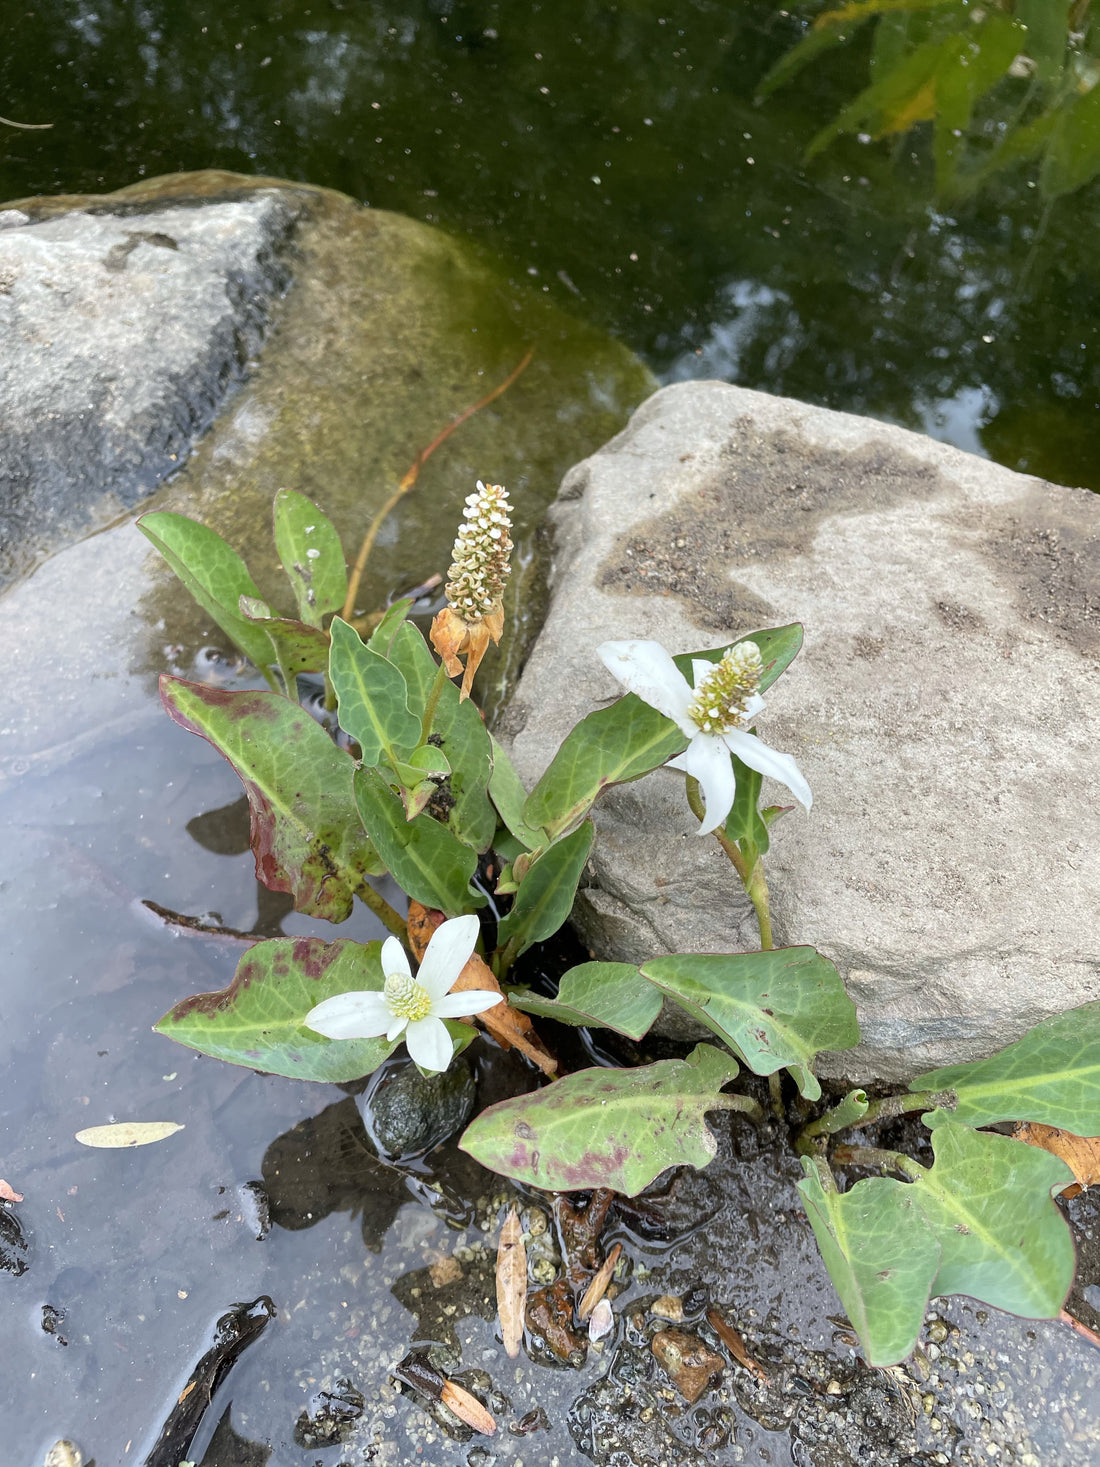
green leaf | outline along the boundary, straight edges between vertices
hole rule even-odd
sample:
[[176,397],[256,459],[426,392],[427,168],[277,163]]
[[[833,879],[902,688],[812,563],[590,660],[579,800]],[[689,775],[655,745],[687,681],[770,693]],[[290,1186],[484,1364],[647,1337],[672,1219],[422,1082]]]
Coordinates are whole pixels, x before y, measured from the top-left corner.
[[1036,64],[1036,78],[1040,85],[1049,91],[1055,89],[1062,75],[1069,38],[1069,19],[1071,0],[1016,0],[1016,15],[1026,28],[1026,41],[1023,48]]
[[534,943],[552,937],[566,921],[572,909],[578,883],[592,846],[595,831],[590,821],[542,852],[532,864],[523,878],[511,909],[498,926],[498,942],[500,949],[507,949],[511,961]]
[[407,821],[404,804],[379,771],[364,766],[355,771],[355,794],[362,822],[391,874],[407,895],[428,907],[442,910],[448,917],[470,912],[485,904],[485,896],[471,889],[469,883],[477,868],[477,854],[462,842],[445,826],[423,812]]
[[636,1195],[668,1167],[685,1164],[703,1167],[716,1155],[716,1140],[703,1119],[708,1111],[733,1108],[720,1089],[737,1074],[737,1062],[711,1045],[698,1045],[686,1060],[667,1060],[628,1070],[594,1068],[569,1075],[533,1093],[500,1102],[484,1110],[467,1129],[458,1144],[485,1167],[523,1183],[552,1192],[605,1187],[629,1196]]
[[170,717],[182,727],[207,739],[233,766],[244,783],[251,811],[251,841],[258,877],[269,889],[293,894],[295,910],[339,923],[350,914],[354,894],[367,875],[378,875],[384,870],[358,819],[353,789],[354,762],[302,708],[281,695],[257,691],[231,691],[162,676],[159,694]]
[[750,848],[755,848],[755,860],[766,854],[770,843],[768,823],[758,808],[762,784],[762,775],[742,762],[736,755],[731,755],[736,784],[734,802],[724,827],[725,836],[736,842],[745,842],[742,853],[748,856]]
[[369,637],[368,644],[372,649],[385,656],[389,656],[391,644],[396,631],[404,622],[414,602],[414,598],[406,597],[396,601],[387,608]]
[[420,740],[421,723],[409,710],[407,684],[399,668],[382,655],[365,646],[353,628],[337,616],[330,626],[332,644],[328,672],[336,693],[341,727],[359,744],[363,765],[373,768],[385,760],[392,765],[408,757]]
[[642,975],[725,1042],[756,1074],[771,1074],[786,1066],[806,1099],[818,1099],[822,1090],[811,1068],[818,1051],[847,1049],[859,1042],[855,1008],[834,965],[810,946],[730,955],[671,955],[648,960],[641,968]]
[[513,1006],[531,1014],[547,1017],[567,1024],[608,1028],[637,1041],[646,1034],[662,1009],[663,997],[640,973],[636,965],[611,962],[589,962],[572,968],[561,977],[557,998],[547,998],[528,989],[509,989],[508,1000]]
[[967,135],[976,103],[1004,77],[1023,44],[1025,33],[1009,16],[993,11],[981,26],[975,27],[943,44],[934,76],[935,92],[934,152],[938,188],[945,193],[950,191],[967,144]]
[[[578,824],[603,789],[614,784],[630,782],[658,768],[687,747],[688,741],[675,724],[629,692],[608,707],[590,714],[571,730],[525,803],[523,818],[530,827],[543,828],[555,840]],[[763,660],[762,691],[771,685],[791,662],[802,644],[802,626],[796,624],[755,632],[736,641],[755,641]],[[673,660],[690,682],[692,660],[720,661],[729,646],[676,656]]]
[[1072,1236],[1051,1195],[1074,1180],[1070,1166],[1046,1151],[997,1134],[981,1132],[949,1120],[932,1134],[935,1164],[912,1185],[927,1224],[941,1246],[941,1261],[931,1290],[938,1294],[960,1293],[1026,1318],[1056,1318],[1072,1283],[1075,1263]]
[[239,600],[239,610],[246,619],[267,634],[270,643],[272,657],[291,677],[301,673],[326,671],[328,665],[330,645],[328,634],[316,627],[300,621],[274,616],[270,608],[260,599],[242,595]]
[[826,24],[830,19],[829,12],[819,17],[816,22],[796,44],[783,54],[762,80],[757,90],[758,99],[764,99],[795,76],[809,63],[828,50],[847,42],[863,22],[871,17],[873,10],[867,8],[866,13],[858,14],[843,26]]
[[[447,679],[441,689],[431,730],[452,767],[446,791],[454,802],[448,812],[447,823],[452,833],[478,853],[489,849],[496,827],[496,815],[488,795],[492,764],[490,737],[476,705],[470,700],[460,701],[458,686]],[[388,655],[406,678],[410,707],[422,718],[438,667],[418,628],[407,622],[395,629]]]
[[[491,736],[492,772],[489,785],[489,792],[496,810],[507,829],[526,851],[533,852],[547,844],[547,835],[543,830],[527,825],[522,817],[527,797],[527,792],[506,750],[495,737]],[[501,853],[499,843],[496,848]]]
[[828,1169],[804,1158],[805,1179],[798,1185],[828,1270],[873,1365],[892,1365],[908,1354],[915,1344],[930,1295],[959,1293],[1028,1318],[1057,1318],[1072,1280],[1074,1264],[1072,1236],[1051,1195],[1072,1180],[1071,1168],[1048,1152],[947,1120],[933,1135],[934,1166],[928,1170],[907,1162],[918,1178],[910,1184],[882,1178],[861,1180],[844,1195],[830,1189]]
[[318,938],[285,938],[259,942],[245,953],[227,990],[190,996],[173,1007],[155,1027],[158,1032],[204,1054],[253,1069],[294,1078],[335,1083],[348,1083],[374,1070],[398,1047],[384,1038],[332,1040],[304,1027],[302,1022],[311,1009],[327,998],[353,991],[381,991],[384,981],[380,958],[382,943],[360,944],[344,940],[328,943]]
[[918,1207],[913,1188],[886,1177],[862,1180],[846,1193],[838,1192],[824,1168],[825,1186],[813,1160],[803,1158],[804,1178],[797,1185],[825,1264],[847,1314],[860,1339],[869,1365],[882,1366],[896,1363],[909,1355],[918,1338],[941,1250]]
[[1100,81],[1094,77],[1088,91],[1076,93],[1070,103],[1059,111],[1040,170],[1040,190],[1045,199],[1053,200],[1081,187],[1100,174]]
[[307,497],[290,488],[281,488],[275,495],[273,509],[275,542],[282,566],[292,585],[302,621],[320,629],[325,613],[337,611],[342,607],[348,589],[344,555],[337,533],[329,520]]
[[675,724],[629,692],[610,706],[589,714],[570,731],[524,805],[523,818],[527,826],[544,828],[552,840],[579,825],[600,793],[610,785],[632,781],[654,770],[685,749],[688,741]]
[[216,532],[182,515],[167,511],[153,511],[137,519],[137,527],[161,554],[201,607],[255,666],[265,672],[274,659],[271,644],[265,632],[239,613],[240,596],[259,598],[259,592],[243,560]]
[[1100,999],[1043,1021],[1017,1041],[985,1060],[941,1068],[916,1077],[910,1084],[911,1091],[952,1089],[959,1096],[955,1111],[934,1110],[923,1117],[932,1129],[952,1120],[979,1127],[1006,1120],[1039,1122],[1085,1136],[1100,1134]]

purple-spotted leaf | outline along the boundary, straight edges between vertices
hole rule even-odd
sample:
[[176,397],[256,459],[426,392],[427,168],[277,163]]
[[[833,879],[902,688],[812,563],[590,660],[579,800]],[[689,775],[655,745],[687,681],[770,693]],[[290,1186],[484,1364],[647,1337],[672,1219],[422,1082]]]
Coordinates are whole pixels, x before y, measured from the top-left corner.
[[233,766],[244,783],[251,811],[251,841],[258,877],[269,889],[292,894],[297,911],[337,922],[350,915],[354,894],[367,876],[380,874],[384,868],[360,823],[353,791],[354,762],[299,705],[277,694],[258,691],[229,691],[164,676],[160,683],[162,702],[174,722],[211,742]]
[[668,1168],[677,1165],[705,1166],[716,1154],[716,1141],[705,1120],[706,1112],[733,1108],[737,1097],[724,1097],[720,1090],[739,1072],[735,1059],[713,1046],[701,1043],[686,1057],[626,1070],[595,1068],[574,1073],[537,1091],[490,1106],[477,1117],[460,1139],[460,1147],[489,1169],[545,1191],[566,1191],[605,1187],[632,1197]]
[[261,1071],[301,1079],[338,1083],[350,1082],[373,1071],[398,1047],[384,1038],[331,1040],[303,1026],[303,1019],[321,1001],[349,991],[381,991],[384,981],[380,958],[382,943],[360,944],[345,940],[328,943],[318,938],[284,938],[257,943],[242,957],[232,983],[223,991],[194,995],[180,1002],[155,1027],[157,1032],[210,1056]]

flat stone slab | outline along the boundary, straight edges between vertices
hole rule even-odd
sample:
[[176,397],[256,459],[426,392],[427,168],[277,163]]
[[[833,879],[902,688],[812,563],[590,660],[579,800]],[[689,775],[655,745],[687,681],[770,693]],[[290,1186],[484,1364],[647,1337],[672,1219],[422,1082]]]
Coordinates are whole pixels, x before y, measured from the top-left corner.
[[[620,691],[594,653],[607,638],[657,638],[673,653],[722,644],[757,627],[802,621],[805,649],[770,694],[757,728],[765,742],[796,757],[816,796],[810,816],[797,809],[776,825],[767,862],[777,945],[811,943],[836,962],[858,1007],[864,1043],[857,1050],[824,1058],[823,1074],[901,1080],[929,1067],[990,1054],[1048,1015],[1100,997],[1100,815],[1096,793],[1100,689],[1100,497],[1028,478],[899,428],[714,382],[668,387],[642,405],[624,432],[568,473],[552,515],[556,537],[552,607],[511,706],[505,731],[529,786],[573,723]],[[754,917],[715,841],[697,838],[679,774],[663,770],[603,795],[594,812],[599,835],[573,917],[596,956],[638,962],[658,952],[747,950],[759,945]],[[764,782],[768,802],[789,803],[787,791]]]

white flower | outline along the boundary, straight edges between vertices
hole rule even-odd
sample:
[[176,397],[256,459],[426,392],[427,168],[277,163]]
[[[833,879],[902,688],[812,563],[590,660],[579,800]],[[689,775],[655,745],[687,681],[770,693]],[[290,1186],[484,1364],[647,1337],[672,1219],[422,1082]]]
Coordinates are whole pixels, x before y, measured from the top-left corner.
[[477,916],[467,915],[444,921],[432,935],[417,974],[413,978],[404,948],[394,936],[383,943],[381,959],[385,981],[382,991],[352,991],[329,998],[312,1009],[303,1020],[305,1026],[332,1039],[385,1037],[392,1042],[403,1032],[410,1057],[425,1070],[444,1071],[453,1056],[453,1044],[443,1019],[469,1016],[483,1011],[502,1001],[500,993],[480,989],[449,993],[476,947],[480,926]]
[[668,652],[656,641],[636,640],[604,643],[596,650],[608,669],[623,686],[675,723],[690,740],[687,750],[667,763],[697,779],[705,801],[706,815],[698,834],[710,834],[726,820],[734,800],[736,785],[730,752],[751,768],[786,785],[808,811],[812,803],[811,790],[792,758],[769,748],[745,729],[766,704],[757,694],[762,668],[758,647],[750,641],[732,646],[717,664],[704,659],[692,659],[694,687],[690,686]]

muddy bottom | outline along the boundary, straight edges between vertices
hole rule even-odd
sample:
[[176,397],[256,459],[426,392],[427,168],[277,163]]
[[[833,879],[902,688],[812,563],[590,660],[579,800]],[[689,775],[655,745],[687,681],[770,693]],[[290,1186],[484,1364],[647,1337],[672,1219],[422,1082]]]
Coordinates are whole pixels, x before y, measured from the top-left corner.
[[[561,1245],[546,1196],[518,1192],[446,1144],[415,1166],[384,1166],[371,1151],[353,1095],[228,1067],[173,1045],[150,1028],[181,995],[225,986],[242,948],[229,938],[172,931],[141,905],[144,898],[230,928],[336,935],[335,930],[296,916],[254,882],[235,776],[211,748],[161,718],[150,701],[131,729],[42,776],[27,774],[0,791],[0,814],[9,833],[0,860],[0,902],[7,957],[3,990],[6,1131],[0,1173],[25,1200],[0,1205],[0,1293],[6,1326],[0,1409],[4,1464],[40,1467],[52,1443],[67,1437],[97,1467],[190,1460],[208,1467],[357,1467],[364,1463],[565,1464],[792,1464],[1021,1463],[1080,1467],[1100,1461],[1100,1353],[1064,1325],[1016,1320],[958,1298],[934,1301],[919,1354],[905,1367],[880,1372],[862,1366],[793,1188],[799,1173],[784,1136],[718,1115],[719,1157],[704,1173],[671,1173],[645,1198],[613,1207],[599,1245],[623,1244],[610,1333],[572,1367],[535,1338],[514,1362],[503,1353],[495,1320],[494,1254],[500,1224],[513,1199],[523,1210],[535,1283],[554,1279]],[[476,1436],[437,1402],[394,1381],[393,1368],[413,1348],[484,1401],[499,1423],[494,1437]],[[1100,1323],[1100,1208],[1087,1194],[1066,1206],[1079,1238],[1079,1291],[1070,1306],[1093,1327]],[[110,1120],[171,1120],[186,1128],[155,1146],[117,1153],[84,1149],[73,1133]],[[533,1081],[520,1062],[480,1039],[471,1050],[482,1103]],[[189,1451],[168,1459],[157,1439],[170,1416],[209,1403]],[[740,1331],[754,1367],[736,1363],[707,1314]],[[705,1365],[693,1403],[675,1383],[697,1348]],[[361,940],[381,934],[363,912],[338,932]]]

